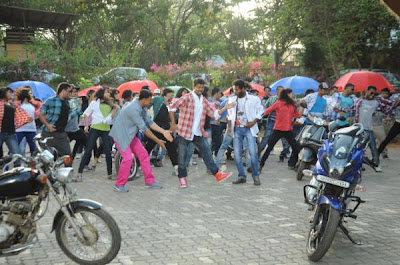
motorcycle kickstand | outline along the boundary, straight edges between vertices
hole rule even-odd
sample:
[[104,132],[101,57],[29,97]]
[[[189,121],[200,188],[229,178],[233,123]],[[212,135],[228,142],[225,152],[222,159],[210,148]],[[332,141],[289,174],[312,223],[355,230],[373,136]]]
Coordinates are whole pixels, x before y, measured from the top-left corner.
[[363,243],[361,242],[357,242],[353,239],[349,233],[349,232],[346,227],[345,228],[342,222],[340,222],[339,226],[340,228],[347,237],[353,244],[358,245],[363,245]]

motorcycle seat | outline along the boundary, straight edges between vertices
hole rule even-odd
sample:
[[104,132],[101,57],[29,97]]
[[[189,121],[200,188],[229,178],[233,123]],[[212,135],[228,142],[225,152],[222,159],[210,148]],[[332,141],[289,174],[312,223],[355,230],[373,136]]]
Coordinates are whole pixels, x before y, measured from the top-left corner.
[[340,134],[343,135],[347,135],[353,137],[355,137],[359,131],[360,129],[359,127],[355,126],[349,126],[351,127],[347,127],[339,129],[333,133],[336,135]]

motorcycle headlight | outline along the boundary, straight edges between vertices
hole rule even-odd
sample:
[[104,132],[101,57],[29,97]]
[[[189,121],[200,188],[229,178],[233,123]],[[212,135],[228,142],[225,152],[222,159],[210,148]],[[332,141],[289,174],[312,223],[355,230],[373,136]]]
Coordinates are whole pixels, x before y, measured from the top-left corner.
[[50,163],[52,161],[54,161],[54,157],[52,153],[50,151],[46,150],[41,153],[41,157],[45,162]]
[[73,168],[60,168],[55,171],[55,178],[59,181],[63,183],[66,183],[71,182],[74,176],[74,173]]

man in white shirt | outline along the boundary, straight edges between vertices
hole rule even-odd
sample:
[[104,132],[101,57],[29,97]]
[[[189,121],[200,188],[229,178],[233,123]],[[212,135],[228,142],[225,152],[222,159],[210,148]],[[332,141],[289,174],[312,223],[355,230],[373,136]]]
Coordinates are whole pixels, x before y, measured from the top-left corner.
[[264,109],[259,98],[256,96],[251,95],[246,92],[246,82],[242,80],[236,80],[233,84],[235,96],[229,98],[229,102],[237,102],[236,106],[229,110],[228,111],[228,134],[233,136],[234,146],[234,155],[237,168],[239,172],[239,176],[237,180],[233,181],[233,184],[237,184],[246,183],[246,175],[243,166],[242,160],[243,142],[245,138],[247,140],[248,146],[250,152],[251,160],[252,176],[254,180],[254,185],[260,185],[258,165],[258,156],[256,139],[259,131],[258,123],[262,118],[264,113]]

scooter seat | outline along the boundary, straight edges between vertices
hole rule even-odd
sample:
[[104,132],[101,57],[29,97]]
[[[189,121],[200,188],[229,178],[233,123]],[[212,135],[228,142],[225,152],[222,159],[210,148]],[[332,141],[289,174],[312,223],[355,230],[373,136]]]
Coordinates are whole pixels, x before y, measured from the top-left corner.
[[355,126],[348,126],[350,127],[341,128],[334,132],[335,135],[341,134],[342,135],[347,135],[353,137],[355,137],[359,131],[360,129],[359,127]]

